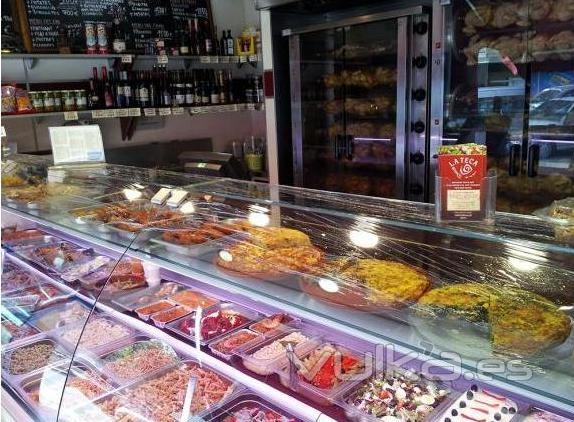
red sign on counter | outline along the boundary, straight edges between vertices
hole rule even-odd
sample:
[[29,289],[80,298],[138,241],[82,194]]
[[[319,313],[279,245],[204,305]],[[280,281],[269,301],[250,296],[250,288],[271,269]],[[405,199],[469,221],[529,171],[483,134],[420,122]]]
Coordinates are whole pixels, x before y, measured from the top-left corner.
[[441,214],[441,218],[445,220],[479,220],[485,218],[485,204],[486,190],[484,185],[485,181],[487,162],[486,155],[474,154],[447,154],[438,156],[438,168],[440,196],[440,200]]

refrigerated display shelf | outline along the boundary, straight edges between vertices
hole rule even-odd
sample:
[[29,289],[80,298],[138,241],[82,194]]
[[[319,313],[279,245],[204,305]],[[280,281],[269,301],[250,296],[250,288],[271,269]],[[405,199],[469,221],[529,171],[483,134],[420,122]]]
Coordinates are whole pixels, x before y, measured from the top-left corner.
[[[272,304],[283,311],[353,337],[370,344],[393,344],[398,353],[406,355],[413,352],[418,353],[421,361],[434,362],[437,366],[452,370],[452,366],[440,356],[449,349],[442,350],[439,339],[433,339],[434,346],[431,350],[427,349],[428,343],[415,327],[407,325],[400,319],[389,318],[388,313],[382,325],[380,314],[346,310],[342,316],[338,308],[308,296],[302,296],[300,291],[273,283],[265,283],[240,277],[224,274],[209,261],[192,259],[193,265],[182,262],[176,255],[172,258],[157,254],[123,238],[102,239],[95,233],[85,233],[85,228],[77,229],[53,221],[52,229],[57,236],[73,241],[78,239],[91,245],[97,252],[106,254],[113,252],[148,262],[170,271],[212,286],[224,287],[229,294],[256,298],[264,303]],[[574,413],[574,402],[567,402],[555,392],[568,391],[570,382],[568,378],[557,377],[553,376],[554,371],[547,368],[547,376],[525,381],[515,382],[507,380],[505,375],[489,374],[490,380],[486,382],[491,388],[509,391],[520,396],[527,389],[529,399]],[[460,375],[475,371],[477,361],[465,357],[461,359],[462,366],[456,369]],[[41,225],[45,224],[45,219],[14,210],[6,210]]]
[[83,293],[61,283],[34,266],[34,265],[23,260],[17,255],[7,252],[7,256],[21,267],[43,279],[57,282],[77,298],[92,306],[106,315],[124,323],[128,326],[155,339],[161,340],[170,345],[178,352],[186,356],[190,356],[217,370],[235,381],[247,386],[251,389],[264,397],[269,397],[272,401],[281,403],[289,408],[292,412],[305,420],[310,421],[332,422],[336,420],[331,418],[312,407],[285,393],[274,388],[262,380],[255,379],[248,374],[241,371],[199,349],[194,345],[186,342],[151,324],[145,322],[133,316],[117,310],[109,305],[88,296]]

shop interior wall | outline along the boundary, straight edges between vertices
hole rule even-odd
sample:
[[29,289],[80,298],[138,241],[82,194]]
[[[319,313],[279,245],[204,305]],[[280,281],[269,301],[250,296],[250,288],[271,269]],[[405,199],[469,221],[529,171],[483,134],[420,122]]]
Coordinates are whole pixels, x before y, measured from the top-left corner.
[[[260,137],[265,136],[265,115],[263,111],[245,111],[243,112],[219,113],[195,116],[173,116],[165,118],[139,118],[135,134],[130,141],[121,141],[120,119],[105,119],[86,122],[99,124],[102,131],[105,148],[113,148],[145,144],[152,142],[168,142],[174,140],[183,140],[211,138],[214,151],[229,151],[232,140],[241,140],[252,135]],[[98,59],[96,55],[92,61],[71,59],[61,60],[37,60],[32,69],[28,73],[28,81],[33,82],[58,82],[86,80],[91,76],[91,67],[111,66],[107,59]],[[2,121],[10,142],[17,142],[19,152],[50,150],[49,134],[48,127],[59,126],[64,123],[62,116],[54,117],[36,119],[35,134],[33,119],[23,118]],[[235,37],[248,25],[259,28],[259,15],[254,6],[255,0],[211,0],[214,19],[220,37],[222,29],[230,29]],[[22,60],[2,60],[2,83],[18,82],[23,84],[26,80],[25,71]],[[240,77],[252,73],[261,72],[262,67],[260,63],[257,71],[251,68],[233,69],[234,77]]]

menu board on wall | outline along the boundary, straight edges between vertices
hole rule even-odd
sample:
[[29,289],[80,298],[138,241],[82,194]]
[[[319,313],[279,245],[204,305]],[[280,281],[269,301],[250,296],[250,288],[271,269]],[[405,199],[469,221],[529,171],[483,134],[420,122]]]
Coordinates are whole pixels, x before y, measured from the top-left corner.
[[[144,47],[144,43],[153,38],[163,38],[168,44],[177,37],[177,32],[185,21],[196,14],[204,17],[204,8],[198,6],[198,0],[172,0],[159,2],[155,0],[17,0],[20,12],[20,25],[22,29],[24,45],[29,52],[58,52],[58,36],[60,25],[64,25],[72,37],[80,39],[81,46],[85,39],[84,31],[85,23],[90,22],[94,23],[103,22],[110,26],[114,16],[118,14],[124,17],[128,38],[133,40],[136,50],[141,51]],[[210,14],[209,2],[204,2]]]

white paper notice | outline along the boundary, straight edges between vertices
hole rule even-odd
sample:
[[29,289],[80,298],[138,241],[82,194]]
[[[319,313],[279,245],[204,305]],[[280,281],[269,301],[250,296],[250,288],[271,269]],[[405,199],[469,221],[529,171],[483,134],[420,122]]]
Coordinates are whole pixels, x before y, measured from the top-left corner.
[[85,125],[83,126],[74,126],[52,127],[49,128],[50,137],[54,162],[55,165],[66,163],[97,162],[105,162],[105,158],[102,137],[99,125]]

